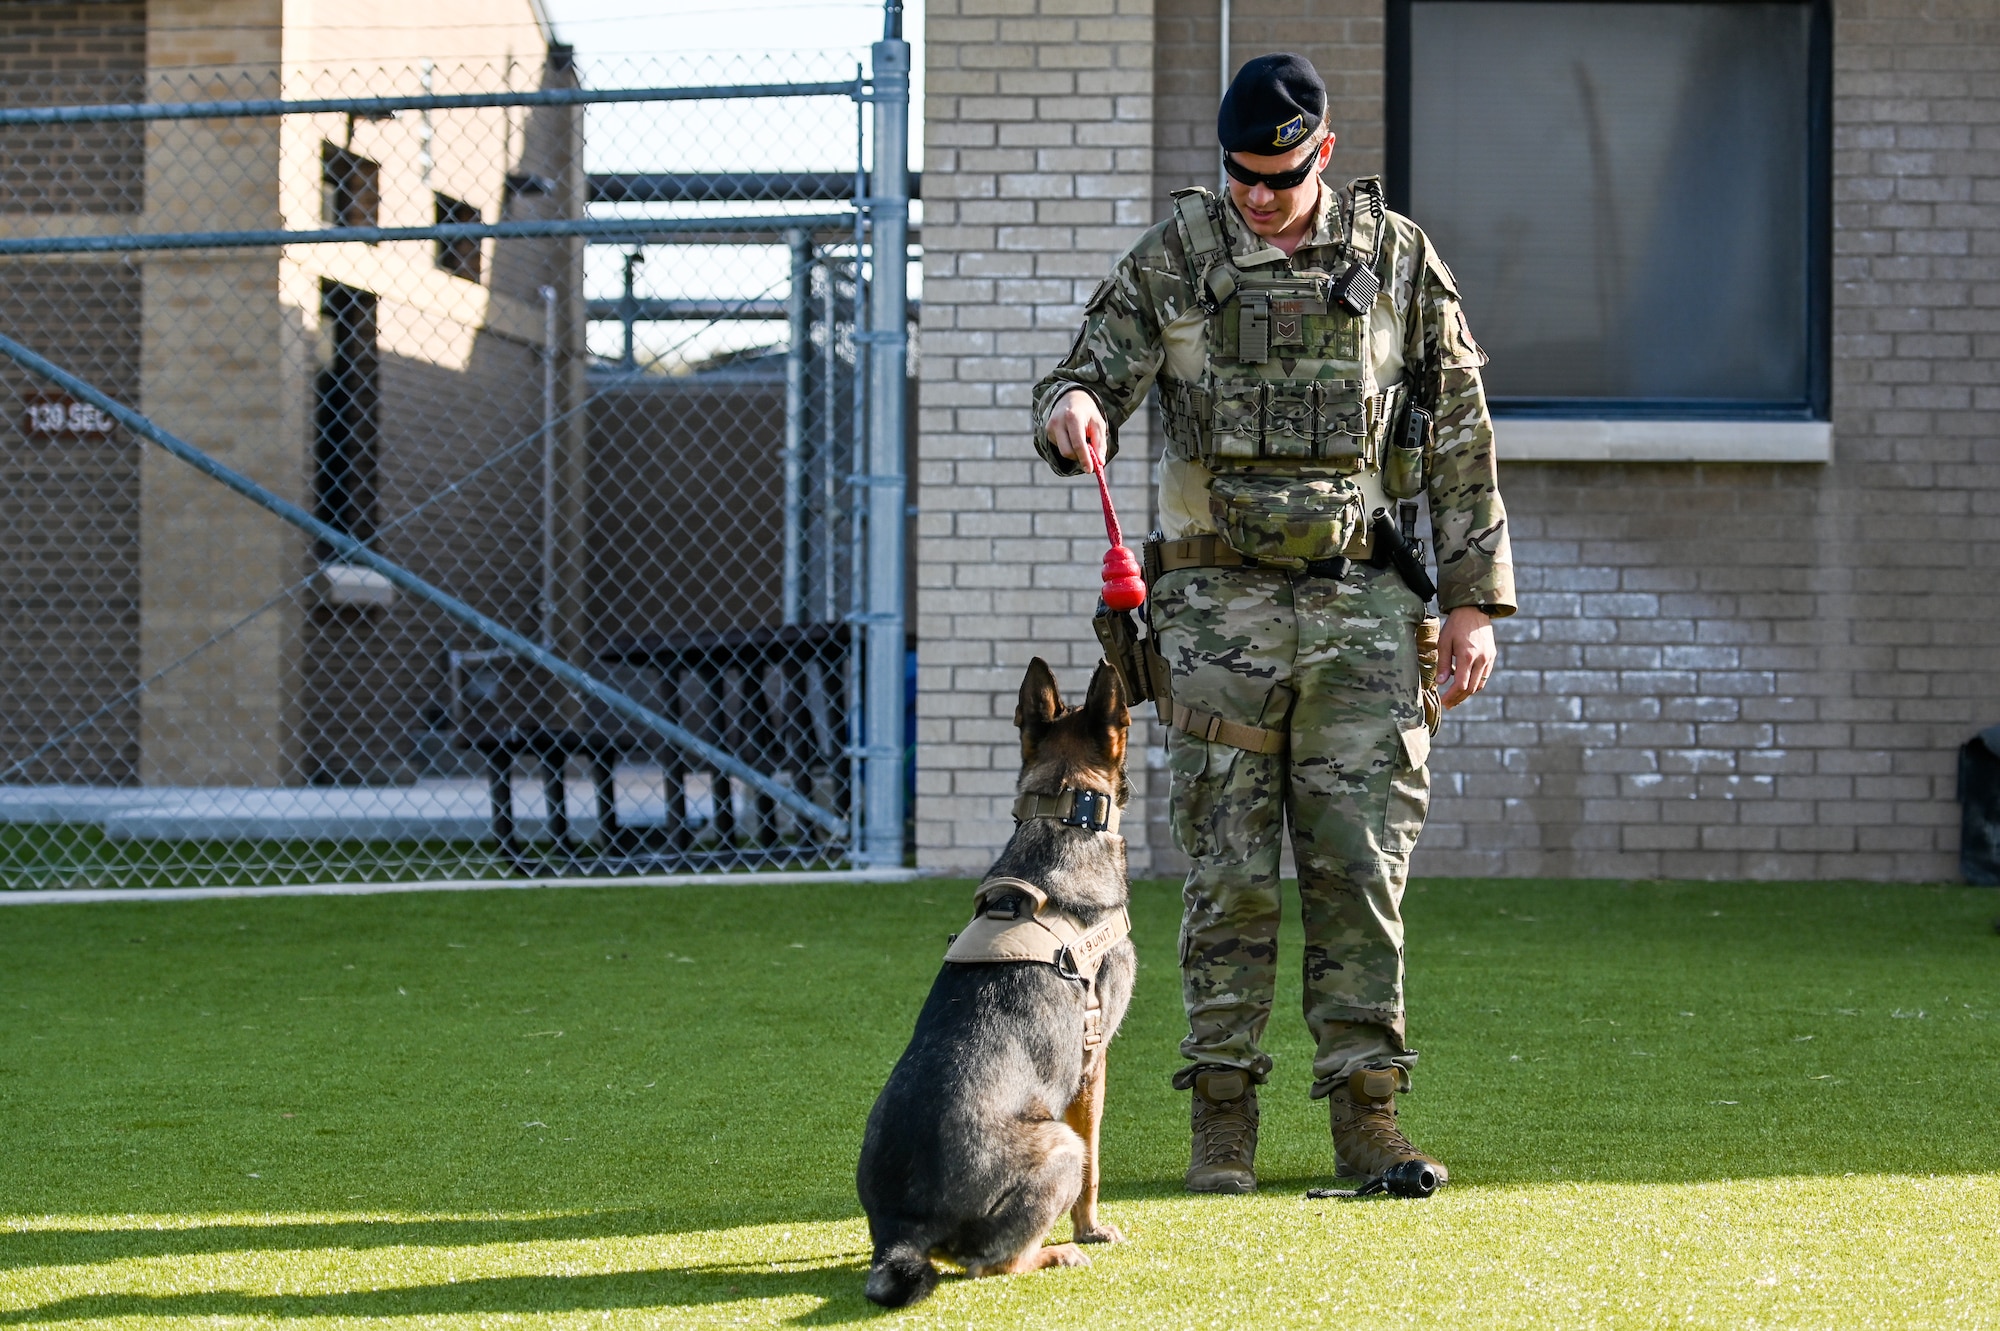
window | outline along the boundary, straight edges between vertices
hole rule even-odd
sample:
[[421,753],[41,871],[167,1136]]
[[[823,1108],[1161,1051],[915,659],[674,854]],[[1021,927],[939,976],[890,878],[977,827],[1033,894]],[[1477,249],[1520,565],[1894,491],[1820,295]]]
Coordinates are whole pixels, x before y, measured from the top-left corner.
[[375,227],[379,225],[380,169],[378,163],[329,142],[322,145],[322,221],[336,227]]
[[1424,226],[1459,279],[1477,335],[1491,356],[1486,383],[1497,415],[1825,420],[1827,405],[1829,18],[1825,0],[1577,0],[1392,0],[1390,11],[1390,186],[1396,205]]
[[[551,199],[557,191],[557,183],[549,177],[537,174],[522,172],[508,173],[505,179],[502,206],[502,217],[512,217],[523,211],[522,204],[528,200],[545,201]],[[535,210],[527,209],[531,215]]]
[[[436,242],[435,264],[440,270],[476,283],[481,280],[481,240],[474,238],[440,239]],[[480,208],[442,194],[435,194],[435,221],[439,224],[479,224],[483,220]]]
[[373,538],[376,528],[380,377],[375,294],[330,282],[322,284],[321,325],[325,363],[315,382],[314,516],[340,532],[363,542]]

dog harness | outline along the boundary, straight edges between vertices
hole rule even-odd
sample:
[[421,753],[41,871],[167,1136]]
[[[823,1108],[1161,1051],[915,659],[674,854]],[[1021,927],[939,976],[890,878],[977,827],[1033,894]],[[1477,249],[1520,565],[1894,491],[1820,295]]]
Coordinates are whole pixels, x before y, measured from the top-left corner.
[[[974,917],[962,932],[952,936],[944,961],[963,963],[1038,963],[1051,965],[1062,978],[1081,983],[1085,996],[1083,1045],[1085,1075],[1091,1073],[1104,1041],[1102,1003],[1096,980],[1103,956],[1130,933],[1129,915],[1122,905],[1087,929],[1060,910],[1049,909],[1045,890],[1020,878],[1001,876],[982,881],[974,897]],[[1032,905],[1027,914],[1022,911],[1022,898]]]

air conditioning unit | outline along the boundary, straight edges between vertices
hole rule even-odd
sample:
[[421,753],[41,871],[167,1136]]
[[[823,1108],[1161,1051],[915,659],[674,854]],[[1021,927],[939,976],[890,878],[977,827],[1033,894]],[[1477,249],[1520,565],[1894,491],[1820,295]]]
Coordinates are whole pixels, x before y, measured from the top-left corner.
[[396,588],[383,574],[371,569],[338,563],[330,563],[321,568],[317,582],[319,597],[324,604],[339,607],[384,608],[395,605]]

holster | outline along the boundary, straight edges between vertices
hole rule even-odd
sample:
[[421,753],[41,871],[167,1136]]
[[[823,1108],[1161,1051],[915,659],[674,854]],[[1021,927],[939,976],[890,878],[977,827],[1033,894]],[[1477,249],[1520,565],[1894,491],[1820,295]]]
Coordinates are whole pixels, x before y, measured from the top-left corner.
[[1171,684],[1169,671],[1153,637],[1142,637],[1131,611],[1111,611],[1101,600],[1092,622],[1106,661],[1118,676],[1130,707],[1149,700],[1155,702],[1163,718],[1170,708]]
[[[1167,722],[1171,715],[1171,673],[1148,622],[1148,632],[1143,636],[1131,612],[1111,611],[1100,598],[1093,622],[1105,659],[1119,677],[1129,706],[1148,701],[1154,702],[1160,719]],[[1161,533],[1153,532],[1142,544],[1142,573],[1148,592],[1148,612],[1151,593],[1162,573],[1160,562]]]
[[1378,568],[1393,566],[1407,587],[1422,601],[1427,603],[1437,596],[1438,589],[1425,567],[1421,552],[1405,540],[1385,510],[1376,510],[1371,527],[1373,554],[1370,561]]

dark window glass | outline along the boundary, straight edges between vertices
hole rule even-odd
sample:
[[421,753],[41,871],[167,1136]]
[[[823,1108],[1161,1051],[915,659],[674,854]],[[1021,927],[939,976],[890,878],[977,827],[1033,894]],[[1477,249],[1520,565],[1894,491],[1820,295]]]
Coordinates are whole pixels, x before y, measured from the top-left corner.
[[[377,523],[377,467],[379,436],[380,368],[377,341],[376,295],[332,282],[322,286],[321,321],[329,356],[316,379],[314,501],[316,517],[341,533],[364,542],[373,538]],[[321,550],[322,559],[332,551]]]
[[[441,239],[436,242],[435,262],[437,267],[450,274],[475,282],[481,280],[481,242],[476,239]],[[435,194],[435,221],[439,224],[478,224],[483,220],[480,210],[474,205],[440,194]]]
[[322,143],[322,221],[337,227],[374,227],[379,224],[380,168],[376,162],[330,143]]
[[1492,356],[1486,383],[1497,405],[1532,408],[1607,402],[1710,410],[1787,408],[1801,412],[1817,405],[1816,271],[1824,262],[1817,139],[1822,121],[1814,6],[1806,3],[1524,3],[1517,0],[1403,0],[1399,21],[1399,194],[1458,276],[1476,334]]

